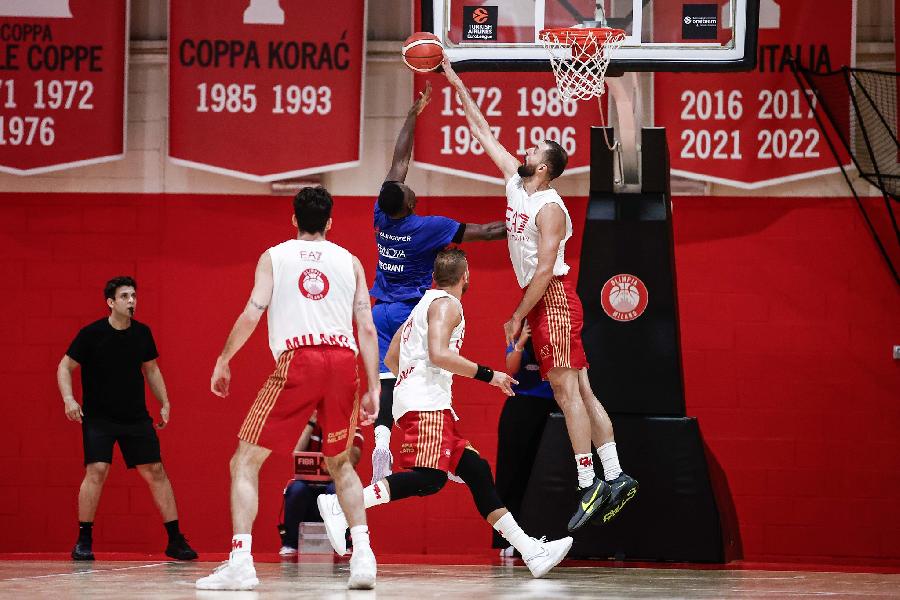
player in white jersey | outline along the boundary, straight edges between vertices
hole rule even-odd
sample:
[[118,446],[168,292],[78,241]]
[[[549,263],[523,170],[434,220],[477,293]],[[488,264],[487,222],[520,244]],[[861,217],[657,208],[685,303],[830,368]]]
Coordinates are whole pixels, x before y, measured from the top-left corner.
[[[254,331],[263,313],[268,309],[269,346],[276,360],[276,369],[263,385],[238,434],[238,447],[231,460],[231,507],[233,531],[232,549],[228,562],[195,583],[198,589],[241,590],[254,589],[258,583],[251,553],[251,531],[258,507],[258,471],[273,450],[288,453],[315,409],[322,432],[322,451],[335,484],[340,503],[348,517],[354,550],[350,565],[350,589],[371,589],[375,586],[376,564],[370,545],[363,504],[362,485],[349,458],[356,426],[372,424],[378,412],[379,389],[377,335],[373,323],[364,271],[358,259],[344,249],[324,239],[331,226],[332,197],[323,187],[302,189],[295,197],[293,223],[298,229],[298,237],[268,249],[259,259],[249,301],[236,321],[215,366],[211,382],[213,394],[227,397],[231,378],[229,363]],[[355,320],[368,386],[361,402],[358,393],[357,348],[352,329]]]
[[[548,140],[528,149],[522,164],[500,144],[464,84],[445,57],[443,62],[444,74],[457,92],[469,124],[476,138],[501,171],[506,182],[507,207],[506,212],[508,245],[512,264],[523,295],[512,316],[504,325],[507,344],[517,339],[526,318],[532,329],[533,345],[538,356],[542,376],[550,381],[556,400],[563,412],[574,453],[581,500],[568,525],[570,532],[580,528],[594,515],[603,514],[603,523],[614,517],[637,492],[639,484],[620,469],[612,424],[605,410],[592,391],[587,372],[588,365],[581,340],[583,313],[564,255],[565,244],[572,234],[572,222],[564,203],[550,182],[564,171],[569,156],[558,143]],[[596,478],[591,451],[593,442],[603,467],[604,479]]]
[[[398,465],[404,469],[370,485],[363,491],[366,508],[413,496],[426,496],[438,492],[446,483],[449,472],[461,477],[469,488],[480,514],[519,551],[534,576],[541,577],[562,560],[571,548],[572,537],[548,542],[532,538],[525,534],[498,497],[489,465],[457,431],[452,404],[451,386],[454,374],[475,378],[498,387],[507,395],[512,395],[511,385],[518,383],[506,374],[477,364],[459,355],[466,327],[460,298],[468,287],[469,273],[464,251],[455,248],[443,250],[436,257],[433,274],[437,289],[428,290],[395,334],[385,358],[385,363],[397,377],[393,401],[393,415],[403,436]],[[321,495],[317,501],[330,540],[336,552],[342,555],[346,552],[345,535],[347,521],[335,495]]]

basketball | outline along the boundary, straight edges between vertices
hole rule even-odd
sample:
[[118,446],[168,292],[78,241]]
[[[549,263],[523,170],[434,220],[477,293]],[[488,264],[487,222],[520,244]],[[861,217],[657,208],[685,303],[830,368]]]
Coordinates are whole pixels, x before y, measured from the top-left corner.
[[402,57],[405,64],[411,69],[418,72],[429,72],[435,70],[441,63],[443,56],[443,46],[435,34],[424,32],[416,32],[405,40],[402,49]]

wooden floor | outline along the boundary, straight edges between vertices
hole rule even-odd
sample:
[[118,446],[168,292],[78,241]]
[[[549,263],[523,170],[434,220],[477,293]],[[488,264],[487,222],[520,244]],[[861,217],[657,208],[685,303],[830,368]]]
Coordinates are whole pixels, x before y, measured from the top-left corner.
[[70,561],[0,560],[0,598],[49,598],[134,599],[219,598],[237,600],[256,598],[403,598],[407,600],[430,598],[464,598],[468,600],[508,598],[597,598],[654,599],[667,598],[718,599],[731,598],[780,599],[789,597],[854,598],[900,598],[900,574],[672,568],[621,568],[601,566],[570,566],[557,568],[547,577],[536,581],[520,563],[503,565],[480,565],[380,564],[376,591],[348,593],[346,586],[349,566],[343,561],[256,563],[260,585],[254,592],[211,592],[194,590],[194,580],[210,573],[217,563],[183,563],[156,561],[98,561],[91,563],[74,563]]

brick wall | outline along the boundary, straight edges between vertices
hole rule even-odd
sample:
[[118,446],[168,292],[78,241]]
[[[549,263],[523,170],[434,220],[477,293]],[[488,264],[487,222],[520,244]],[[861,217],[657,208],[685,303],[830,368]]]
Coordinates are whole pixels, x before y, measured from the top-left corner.
[[[900,419],[898,365],[890,359],[890,346],[900,340],[899,297],[850,199],[675,198],[676,248],[688,414],[698,416],[708,446],[729,477],[747,558],[757,560],[836,556],[861,559],[900,559],[900,527],[895,516],[900,499]],[[0,551],[66,551],[74,540],[76,495],[82,472],[79,427],[65,420],[54,377],[56,364],[79,327],[105,314],[102,285],[112,274],[134,273],[140,285],[138,317],[153,328],[173,406],[171,425],[161,433],[164,460],[173,482],[185,531],[200,551],[224,551],[229,535],[227,464],[243,414],[273,364],[260,330],[233,363],[233,394],[225,400],[208,392],[209,374],[234,318],[246,300],[256,259],[267,246],[291,235],[289,198],[258,196],[0,194],[0,375],[5,393],[6,443],[0,446]],[[380,552],[464,553],[485,549],[490,537],[464,486],[449,484],[438,496],[381,507],[369,513],[375,547]],[[500,364],[503,346],[501,325],[518,296],[503,242],[468,245],[473,268],[472,288],[465,298],[468,320],[466,355],[483,363]],[[99,507],[95,536],[97,551],[160,551],[166,539],[145,485],[134,472],[126,472],[118,455]],[[492,463],[496,452],[496,424],[503,398],[481,383],[461,379],[456,386],[462,430]],[[334,240],[358,254],[371,278],[374,261],[370,199],[345,197],[336,202]],[[280,492],[289,475],[290,461],[273,457],[263,470],[256,548],[275,551]],[[482,223],[502,213],[502,198],[421,198],[418,210]],[[576,226],[582,224],[585,202],[569,200]],[[567,254],[579,256],[580,226]]]

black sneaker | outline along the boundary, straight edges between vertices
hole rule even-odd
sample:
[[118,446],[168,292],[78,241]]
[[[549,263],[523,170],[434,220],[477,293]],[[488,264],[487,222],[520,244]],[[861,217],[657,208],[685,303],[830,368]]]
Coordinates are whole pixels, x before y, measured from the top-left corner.
[[611,493],[610,486],[603,480],[595,477],[594,482],[588,488],[582,488],[582,494],[577,511],[570,520],[568,524],[568,530],[571,532],[580,528],[591,519],[594,515],[599,513],[599,508],[607,504]]
[[183,535],[179,535],[176,537],[170,539],[166,548],[165,553],[168,556],[177,560],[193,560],[198,557],[197,553],[190,547],[186,539]]
[[638,482],[623,472],[616,478],[608,483],[611,489],[611,493],[608,502],[603,508],[603,516],[602,521],[604,524],[608,522],[617,515],[627,502],[636,496],[639,487]]
[[92,549],[92,540],[79,540],[76,543],[71,553],[72,559],[76,561],[87,561],[95,559]]

